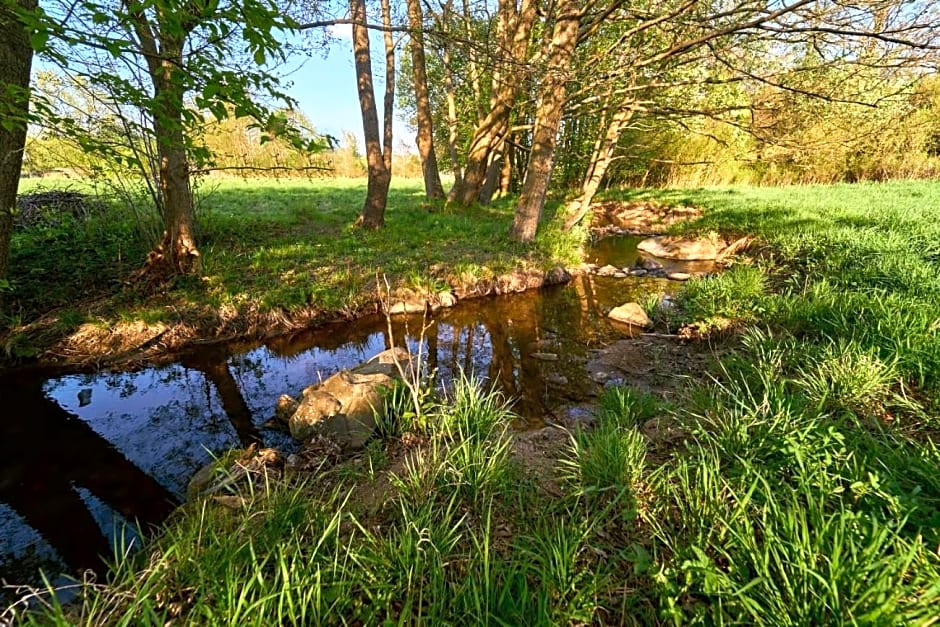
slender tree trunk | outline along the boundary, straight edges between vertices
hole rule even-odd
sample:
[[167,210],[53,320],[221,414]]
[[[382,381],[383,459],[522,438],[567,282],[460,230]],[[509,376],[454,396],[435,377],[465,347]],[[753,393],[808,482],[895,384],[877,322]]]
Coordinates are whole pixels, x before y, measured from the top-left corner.
[[447,106],[448,134],[448,153],[454,178],[454,183],[447,197],[447,203],[456,202],[456,193],[462,186],[462,168],[460,162],[458,150],[458,137],[459,125],[456,106],[456,93],[450,48],[450,39],[449,35],[451,8],[452,0],[447,0],[442,7],[441,28],[443,35],[442,56],[444,75],[444,87]]
[[448,113],[448,147],[454,181],[453,186],[448,196],[448,202],[452,202],[456,199],[455,192],[462,187],[463,175],[458,149],[458,138],[459,126],[456,108],[456,92],[453,79],[449,50],[444,48],[444,68],[445,78],[444,82]]
[[487,173],[478,200],[481,205],[489,205],[498,188],[504,157],[501,153],[497,153],[493,155],[492,160],[487,169]]
[[514,238],[522,242],[529,242],[534,239],[547,192],[552,170],[556,142],[566,96],[566,82],[577,39],[580,17],[576,0],[562,0],[558,6],[558,17],[554,26],[548,62],[548,71],[541,84],[532,147],[520,197],[516,208],[511,232]]
[[[0,115],[3,119],[0,129],[0,280],[5,279],[7,273],[18,183],[21,172],[27,129],[27,117],[29,101],[29,83],[33,52],[29,39],[29,34],[23,24],[19,21],[11,8],[4,4],[0,6],[0,99]],[[31,11],[37,8],[37,0],[17,0],[16,7]]]
[[154,126],[159,166],[159,189],[162,203],[161,207],[165,229],[162,240],[148,256],[148,270],[156,277],[194,272],[198,270],[199,253],[196,245],[195,228],[195,215],[190,184],[189,164],[186,154],[182,115],[184,105],[182,89],[172,77],[176,64],[170,60],[164,60],[163,74],[155,80],[157,109],[155,113]]
[[440,176],[433,140],[433,125],[426,69],[423,30],[423,19],[420,0],[407,0],[409,21],[412,64],[418,129],[416,141],[421,161],[426,195],[430,199],[443,199],[445,195]]
[[634,110],[630,107],[622,107],[616,111],[610,120],[603,135],[599,135],[595,143],[585,176],[582,185],[580,195],[568,204],[566,212],[569,216],[564,225],[564,230],[570,230],[588,213],[591,203],[601,184],[608,168],[613,161],[614,152],[621,133],[633,116]]
[[161,81],[162,85],[157,90],[157,101],[160,106],[154,122],[154,132],[157,142],[157,158],[160,164],[160,195],[163,202],[163,223],[165,228],[162,242],[149,254],[148,265],[157,276],[164,272],[171,275],[191,273],[198,270],[199,252],[196,246],[196,214],[193,208],[193,196],[189,181],[189,163],[186,157],[186,140],[183,130],[183,93],[181,88],[170,81]]
[[364,132],[368,173],[367,193],[363,208],[356,224],[365,228],[375,229],[383,226],[388,190],[390,183],[390,172],[386,167],[379,132],[378,119],[373,82],[370,47],[368,29],[360,24],[366,23],[365,0],[350,0],[350,11],[352,20],[353,44],[358,93]]
[[504,196],[510,193],[512,188],[513,167],[514,153],[514,146],[508,141],[504,143],[504,155],[501,172],[498,194],[500,196]]
[[[481,76],[480,66],[477,60],[478,51],[475,46],[471,46],[466,49],[468,70],[471,88],[476,106],[476,118],[478,122],[485,117],[485,104],[482,97]],[[466,41],[474,41],[473,25],[474,19],[471,13],[471,9],[469,0],[463,0],[463,36]],[[509,0],[513,2],[516,0]]]
[[384,28],[383,37],[386,66],[386,75],[383,106],[383,162],[390,180],[392,171],[393,143],[393,123],[396,73],[395,48],[391,30],[391,17],[390,0],[381,0],[382,23]]
[[[454,194],[455,201],[465,205],[470,205],[478,201],[485,181],[491,153],[498,149],[508,131],[510,116],[523,81],[517,72],[506,73],[505,79],[498,82],[494,81],[490,110],[484,119],[477,124],[469,149],[463,178],[459,187]],[[512,22],[515,28],[511,38],[511,46],[507,46],[512,58],[503,62],[507,64],[523,61],[527,50],[531,31],[537,17],[537,9],[535,0],[522,0],[522,3]],[[503,76],[501,69],[498,76]]]

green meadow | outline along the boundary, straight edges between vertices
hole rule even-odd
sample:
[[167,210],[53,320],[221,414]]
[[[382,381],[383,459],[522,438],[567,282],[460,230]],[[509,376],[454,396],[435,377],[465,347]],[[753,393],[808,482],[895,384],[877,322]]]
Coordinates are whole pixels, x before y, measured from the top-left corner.
[[[345,624],[928,625],[940,622],[940,395],[940,182],[906,182],[856,185],[608,192],[608,198],[645,199],[704,207],[705,217],[682,230],[755,235],[756,243],[727,272],[685,284],[668,332],[685,324],[716,349],[716,364],[669,398],[652,397],[626,386],[607,389],[597,402],[595,428],[560,434],[539,465],[518,454],[504,400],[467,380],[447,399],[423,398],[419,413],[399,389],[382,420],[384,440],[327,470],[234,488],[235,509],[207,500],[188,504],[142,552],[117,560],[109,579],[89,588],[79,603],[21,617],[28,624]],[[397,188],[400,208],[389,211],[390,230],[371,235],[349,232],[353,209],[335,200],[354,191],[304,192],[306,209],[269,191],[224,191],[206,219],[207,298],[232,299],[236,277],[225,278],[240,254],[259,275],[238,276],[239,284],[275,279],[295,263],[307,268],[371,258],[370,271],[395,258],[401,273],[462,262],[491,266],[564,257],[543,247],[509,254],[501,238],[509,214],[501,206],[472,215],[423,214],[413,188]],[[436,223],[391,253],[359,253],[357,248],[395,232],[397,221]],[[289,283],[263,289],[289,303],[299,297]],[[423,267],[407,249],[422,242]],[[327,232],[340,236],[295,238],[294,233]],[[236,211],[234,197],[255,199]]]
[[[349,315],[375,304],[377,277],[381,286],[387,278],[392,287],[424,289],[487,279],[519,269],[544,269],[579,262],[583,232],[564,234],[550,226],[532,245],[519,245],[508,237],[513,207],[507,200],[454,213],[425,201],[420,180],[396,180],[390,191],[386,227],[373,233],[352,227],[361,207],[365,181],[360,179],[312,180],[267,180],[211,179],[200,182],[196,193],[201,261],[200,276],[179,278],[156,290],[132,281],[158,234],[155,217],[124,197],[108,196],[82,220],[60,215],[14,234],[10,280],[0,331],[8,358],[30,358],[87,323],[106,329],[120,323],[173,324],[195,325],[197,333],[236,335],[269,318],[306,320]],[[45,188],[65,188],[88,192],[88,186],[65,180],[26,181],[21,194]]]

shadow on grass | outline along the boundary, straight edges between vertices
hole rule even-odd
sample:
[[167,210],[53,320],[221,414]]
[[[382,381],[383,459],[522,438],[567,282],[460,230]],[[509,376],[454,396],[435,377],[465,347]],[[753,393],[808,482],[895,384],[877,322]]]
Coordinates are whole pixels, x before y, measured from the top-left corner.
[[[366,231],[352,227],[363,202],[364,180],[310,181],[251,181],[225,180],[206,183],[199,189],[197,207],[202,269],[199,277],[180,277],[154,293],[126,284],[132,272],[142,265],[151,242],[140,233],[129,210],[115,206],[104,219],[46,233],[21,232],[14,241],[12,284],[15,289],[6,309],[8,330],[29,328],[21,355],[27,356],[29,337],[63,336],[65,328],[56,311],[68,305],[72,320],[93,321],[104,328],[119,322],[164,323],[191,323],[248,310],[259,312],[296,310],[353,311],[374,299],[375,277],[386,274],[393,285],[442,286],[454,278],[466,281],[489,278],[520,268],[547,268],[579,261],[580,236],[562,235],[558,229],[544,229],[534,244],[520,245],[509,238],[513,199],[502,199],[489,206],[452,210],[425,200],[420,181],[395,181],[389,195],[385,229]],[[557,202],[547,208],[547,221],[557,208]]]

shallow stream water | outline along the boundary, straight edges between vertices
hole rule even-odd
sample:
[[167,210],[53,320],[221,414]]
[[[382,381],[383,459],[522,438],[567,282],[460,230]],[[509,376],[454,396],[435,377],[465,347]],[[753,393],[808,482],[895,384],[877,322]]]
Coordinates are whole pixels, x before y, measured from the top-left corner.
[[[39,567],[53,573],[102,568],[99,555],[112,555],[114,543],[133,539],[130,521],[145,526],[162,522],[182,499],[189,477],[215,454],[256,442],[290,448],[289,437],[267,426],[279,394],[298,396],[303,388],[342,369],[352,367],[390,346],[385,319],[376,316],[256,343],[230,343],[183,355],[173,364],[134,370],[62,375],[14,374],[0,379],[0,578],[12,584],[34,579]],[[466,301],[435,316],[423,337],[428,365],[443,386],[461,371],[485,378],[515,401],[520,428],[539,425],[552,409],[583,400],[596,392],[597,385],[588,379],[583,368],[591,351],[629,333],[628,327],[609,322],[605,314],[610,308],[649,295],[673,291],[677,284],[661,279],[631,278],[620,279],[583,275],[564,285],[513,295]],[[602,239],[589,253],[588,262],[630,267],[637,261],[636,237]],[[420,317],[395,320],[394,343],[417,345],[423,321]]]

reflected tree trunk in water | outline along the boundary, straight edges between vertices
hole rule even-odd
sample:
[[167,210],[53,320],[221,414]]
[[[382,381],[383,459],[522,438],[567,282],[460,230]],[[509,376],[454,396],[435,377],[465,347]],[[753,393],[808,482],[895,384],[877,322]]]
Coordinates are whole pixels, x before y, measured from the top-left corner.
[[436,377],[439,365],[439,344],[438,340],[439,330],[439,324],[435,322],[426,330],[427,352],[426,360],[429,375]]
[[536,415],[544,413],[546,406],[545,398],[547,391],[543,370],[550,363],[532,357],[532,353],[543,352],[538,343],[542,319],[540,305],[541,300],[530,298],[519,299],[513,314],[513,322],[514,338],[520,349],[519,379],[521,411],[526,415]]
[[188,366],[202,373],[205,377],[215,388],[225,412],[235,430],[242,445],[247,446],[254,443],[261,443],[262,438],[253,420],[252,413],[247,404],[237,382],[233,376],[226,361],[214,361],[208,364],[193,365]]
[[492,358],[489,366],[488,377],[509,399],[521,397],[517,388],[515,375],[516,367],[516,360],[510,340],[509,325],[497,320],[487,325],[491,344]]
[[476,326],[474,325],[470,325],[467,330],[466,350],[463,356],[463,362],[461,366],[463,372],[468,374],[472,371],[473,361],[473,353],[475,337],[475,332]]
[[[169,491],[131,462],[109,442],[76,416],[45,395],[39,381],[26,383],[9,380],[0,382],[0,397],[17,400],[19,413],[0,423],[0,457],[5,461],[0,476],[0,501],[8,504],[51,544],[68,565],[75,569],[90,568],[101,571],[101,556],[111,557],[110,545],[76,489],[84,488],[125,517],[129,522],[147,526],[161,524],[176,507],[176,501]],[[24,456],[24,451],[31,451],[30,457]]]

